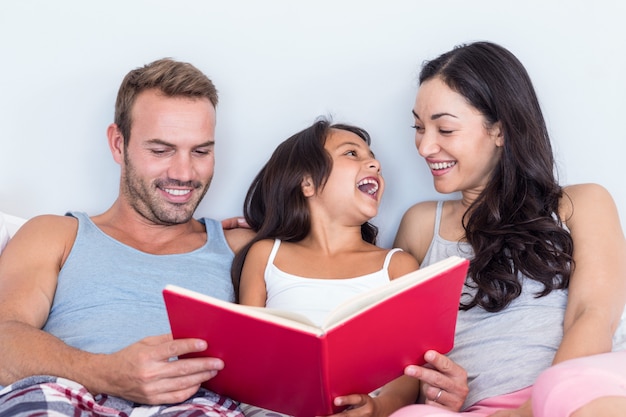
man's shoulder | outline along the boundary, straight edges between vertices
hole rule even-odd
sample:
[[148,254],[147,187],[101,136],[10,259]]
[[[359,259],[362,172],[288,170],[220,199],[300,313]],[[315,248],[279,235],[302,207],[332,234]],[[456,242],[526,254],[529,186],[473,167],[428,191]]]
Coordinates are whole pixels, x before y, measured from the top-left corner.
[[26,263],[36,265],[51,264],[62,265],[67,257],[74,243],[78,227],[78,220],[72,217],[55,215],[39,215],[30,219],[23,224],[7,244],[5,251],[15,263]]
[[52,231],[62,232],[68,230],[75,231],[78,225],[78,218],[71,216],[56,215],[50,214],[45,214],[43,215],[39,215],[31,218],[24,223],[20,229],[20,231],[24,230],[31,231],[38,230],[41,232]]
[[36,216],[26,221],[18,230],[12,240],[24,241],[26,243],[36,240],[36,241],[49,243],[56,242],[62,242],[71,244],[75,238],[78,226],[78,221],[75,217],[45,214]]

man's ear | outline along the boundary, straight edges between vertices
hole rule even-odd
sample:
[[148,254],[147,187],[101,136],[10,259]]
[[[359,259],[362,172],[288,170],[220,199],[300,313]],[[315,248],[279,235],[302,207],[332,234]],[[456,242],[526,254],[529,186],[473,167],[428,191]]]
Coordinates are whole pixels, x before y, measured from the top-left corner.
[[503,147],[504,145],[504,134],[502,128],[501,122],[499,121],[495,123],[494,123],[492,127],[489,130],[490,135],[494,138],[495,142],[496,147]]
[[305,175],[302,180],[301,184],[301,188],[304,196],[306,197],[310,197],[314,195],[315,195],[315,189],[312,178],[310,175]]
[[124,150],[124,139],[122,134],[118,126],[114,123],[108,126],[107,131],[108,144],[114,160],[119,164],[122,165],[123,161]]

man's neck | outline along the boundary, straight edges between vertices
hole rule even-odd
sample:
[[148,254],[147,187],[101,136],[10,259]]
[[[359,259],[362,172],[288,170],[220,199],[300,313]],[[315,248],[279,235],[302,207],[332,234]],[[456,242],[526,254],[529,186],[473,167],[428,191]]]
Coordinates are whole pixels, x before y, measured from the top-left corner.
[[118,200],[104,213],[92,217],[92,221],[106,234],[124,244],[144,252],[154,254],[173,254],[190,252],[197,249],[206,243],[206,231],[204,225],[193,219],[185,223],[173,225],[162,225],[150,221],[130,207],[123,204]]

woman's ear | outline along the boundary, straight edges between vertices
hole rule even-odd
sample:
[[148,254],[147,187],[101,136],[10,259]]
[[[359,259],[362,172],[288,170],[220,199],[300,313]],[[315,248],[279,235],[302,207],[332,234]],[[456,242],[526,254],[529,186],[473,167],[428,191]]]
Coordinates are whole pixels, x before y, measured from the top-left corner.
[[306,197],[310,197],[314,195],[315,195],[315,188],[312,179],[311,175],[307,175],[303,177],[301,184],[301,188],[304,196]]
[[498,122],[494,123],[490,129],[489,128],[489,132],[492,138],[494,138],[495,144],[498,147],[503,147],[504,145],[504,135],[501,123],[499,120]]

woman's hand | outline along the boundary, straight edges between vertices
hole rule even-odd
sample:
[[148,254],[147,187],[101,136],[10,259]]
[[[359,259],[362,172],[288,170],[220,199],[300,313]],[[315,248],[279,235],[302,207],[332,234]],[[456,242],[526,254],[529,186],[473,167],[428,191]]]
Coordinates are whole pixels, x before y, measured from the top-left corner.
[[468,394],[469,390],[467,383],[467,373],[463,368],[444,355],[432,350],[426,352],[424,358],[428,364],[423,366],[411,365],[405,369],[405,375],[420,379],[422,382],[420,393],[420,400],[427,405],[437,405],[456,412],[460,410]]

